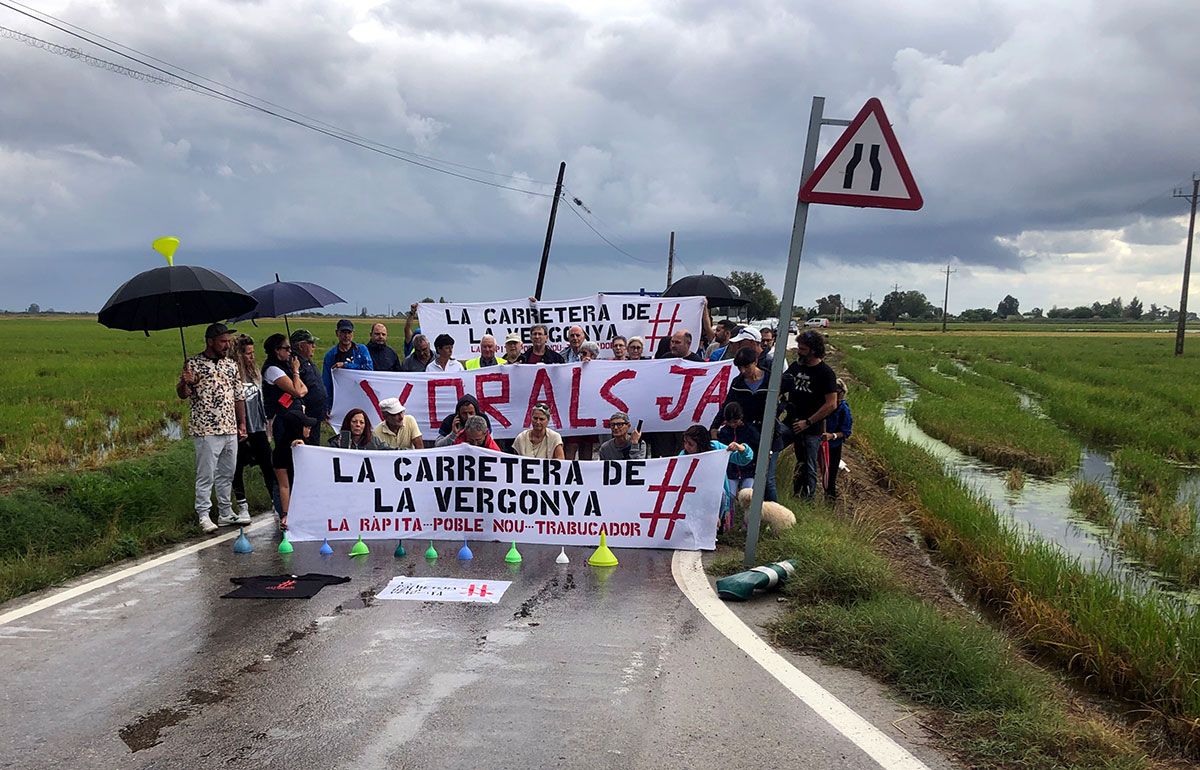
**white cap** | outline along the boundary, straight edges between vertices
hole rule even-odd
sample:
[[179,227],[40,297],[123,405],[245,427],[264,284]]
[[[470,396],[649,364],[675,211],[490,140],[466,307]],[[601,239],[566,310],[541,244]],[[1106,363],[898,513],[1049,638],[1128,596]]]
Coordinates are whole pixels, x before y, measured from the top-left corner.
[[761,343],[761,335],[758,329],[747,326],[741,329],[738,334],[731,338],[731,342],[742,341],[752,341]]
[[379,401],[379,407],[382,412],[393,415],[405,413],[405,408],[398,398],[387,398]]

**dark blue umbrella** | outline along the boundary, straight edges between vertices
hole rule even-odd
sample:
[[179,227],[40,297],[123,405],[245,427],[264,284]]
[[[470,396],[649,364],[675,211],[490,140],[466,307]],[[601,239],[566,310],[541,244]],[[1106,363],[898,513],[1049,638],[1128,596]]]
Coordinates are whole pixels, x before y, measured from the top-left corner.
[[266,317],[284,317],[285,326],[290,336],[290,326],[287,320],[287,314],[304,310],[322,307],[327,305],[346,302],[343,298],[322,286],[309,282],[296,281],[282,282],[276,273],[276,281],[256,288],[248,293],[258,301],[257,307],[249,312],[229,320],[233,322]]

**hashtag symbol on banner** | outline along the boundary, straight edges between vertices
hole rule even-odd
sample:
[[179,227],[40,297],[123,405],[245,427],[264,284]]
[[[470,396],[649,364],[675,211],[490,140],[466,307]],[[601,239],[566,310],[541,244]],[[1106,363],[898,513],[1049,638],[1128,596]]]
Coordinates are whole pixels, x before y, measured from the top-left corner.
[[[699,463],[699,459],[692,459],[681,484],[675,486],[671,482],[673,478],[678,459],[673,457],[669,461],[661,484],[648,486],[649,491],[658,493],[654,511],[639,513],[640,517],[649,521],[648,537],[655,537],[657,525],[661,521],[666,521],[666,530],[663,539],[670,540],[673,534],[675,523],[686,518],[686,514],[680,511],[686,496],[691,492],[696,491],[696,487],[691,485],[691,479]],[[674,508],[669,512],[663,511],[668,495],[678,493],[674,501]]]
[[[672,335],[676,324],[681,320],[678,316],[681,307],[681,303],[676,303],[669,319],[662,317],[663,304],[660,303],[656,311],[655,318],[650,321],[652,332],[647,336],[647,340],[649,348],[647,352],[652,358],[656,352],[658,342]],[[664,323],[668,326],[666,334],[660,334],[659,329]]]

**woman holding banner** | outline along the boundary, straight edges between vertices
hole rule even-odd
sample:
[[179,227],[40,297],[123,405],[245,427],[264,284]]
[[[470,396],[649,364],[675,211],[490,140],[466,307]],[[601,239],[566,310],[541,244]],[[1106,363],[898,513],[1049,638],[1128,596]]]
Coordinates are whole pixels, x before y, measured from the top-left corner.
[[530,415],[531,427],[521,432],[513,441],[513,451],[517,455],[547,459],[564,459],[563,439],[559,433],[548,428],[550,414],[546,405],[540,403],[532,407]]
[[339,434],[329,439],[329,445],[335,448],[365,450],[386,450],[390,448],[372,434],[366,413],[362,408],[356,408],[350,410],[344,417]]
[[643,360],[644,344],[643,338],[639,336],[633,336],[628,339],[626,346],[626,360]]
[[[730,453],[729,462],[740,467],[750,465],[754,460],[754,451],[750,446],[732,441],[727,445],[711,438],[709,430],[702,425],[696,424],[684,431],[681,455],[697,454],[709,451],[726,451]],[[722,499],[720,520],[727,529],[732,526],[734,506],[737,490],[735,481],[726,477]]]

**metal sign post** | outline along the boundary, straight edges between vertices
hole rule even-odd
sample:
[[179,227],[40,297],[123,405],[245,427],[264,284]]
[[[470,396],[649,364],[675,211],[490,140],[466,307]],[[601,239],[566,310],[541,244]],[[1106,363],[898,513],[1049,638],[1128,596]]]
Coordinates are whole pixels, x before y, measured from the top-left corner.
[[[813,98],[802,168],[800,192],[797,203],[779,315],[780,322],[791,317],[810,202],[910,210],[921,209],[923,201],[878,99],[870,99],[853,120],[823,119],[824,96]],[[776,355],[775,364],[771,367],[762,431],[757,452],[751,505],[747,513],[747,534],[744,561],[747,567],[755,564],[761,517],[783,371],[786,365],[786,343],[783,356]],[[836,125],[848,127],[833,146],[816,175],[816,154],[822,125]],[[869,147],[866,174],[862,167],[865,147]]]
[[[744,563],[748,567],[755,565],[762,509],[779,398],[783,371],[786,366],[786,336],[783,355],[779,355],[777,342],[776,359],[770,370],[767,396],[759,445],[756,449],[756,464],[752,502],[747,514],[747,534]],[[798,200],[796,208],[779,315],[780,322],[791,318],[807,219],[809,204]],[[848,121],[824,121],[823,116],[824,97],[813,97],[802,168],[801,183],[808,179],[814,170],[821,126],[827,124],[848,125]]]

